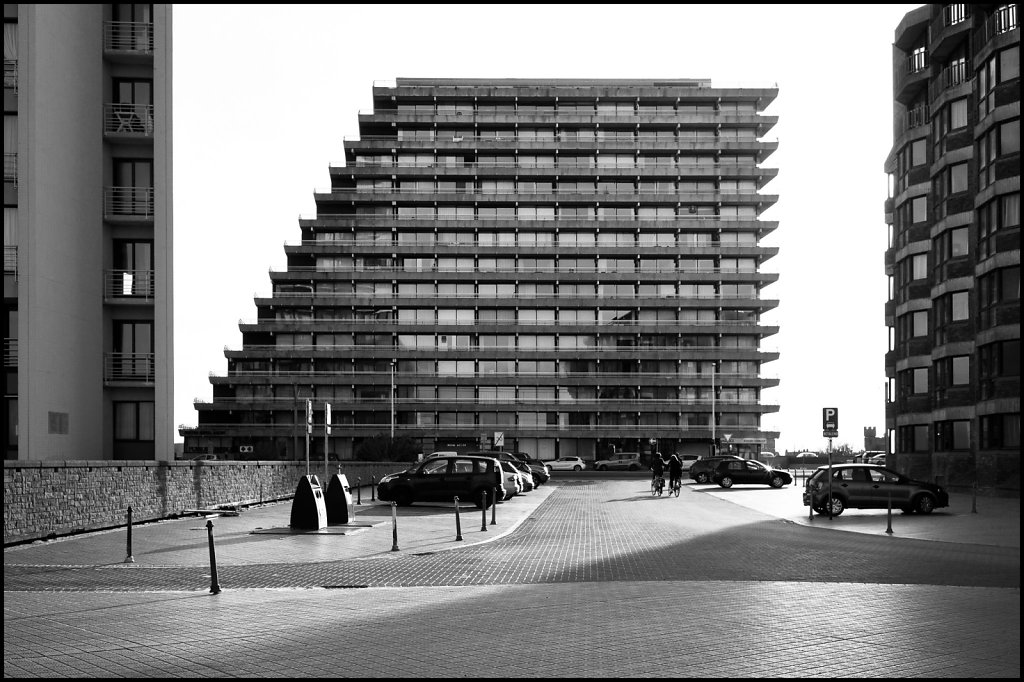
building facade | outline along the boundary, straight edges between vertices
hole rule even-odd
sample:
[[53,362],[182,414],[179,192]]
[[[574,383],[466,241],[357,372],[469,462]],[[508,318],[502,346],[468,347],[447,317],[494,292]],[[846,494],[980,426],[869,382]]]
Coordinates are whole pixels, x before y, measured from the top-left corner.
[[172,398],[171,15],[170,5],[76,5],[4,4],[4,155],[5,459],[26,460],[113,459],[173,459]]
[[778,250],[759,243],[778,224],[758,218],[778,198],[760,191],[778,170],[761,166],[778,142],[761,140],[777,120],[762,113],[778,94],[775,88],[720,88],[705,80],[548,80],[400,79],[373,88],[374,110],[359,113],[360,137],[345,141],[346,166],[331,168],[331,189],[315,193],[317,216],[300,220],[301,243],[286,245],[287,271],[271,273],[272,294],[256,300],[257,320],[240,324],[244,347],[226,351],[228,375],[211,377],[213,401],[197,403],[198,427],[182,427],[186,456],[207,452],[229,457],[301,459],[306,449],[307,400],[312,410],[311,457],[356,458],[361,442],[376,435],[413,438],[422,451],[500,446],[548,459],[560,456],[600,457],[612,451],[708,452],[714,442],[752,455],[777,434],[762,431],[761,416],[778,408],[761,402],[761,391],[779,382],[762,374],[762,365],[779,357],[760,343],[778,328],[762,323],[762,314],[778,305],[760,292],[778,277],[760,269]]
[[1020,487],[1020,36],[1016,4],[926,5],[907,14],[896,30],[893,51],[894,85],[894,143],[884,169],[890,174],[891,193],[884,206],[890,239],[885,261],[890,280],[890,296],[885,312],[890,341],[885,363],[888,382],[886,422],[889,450],[897,465],[907,473],[957,486],[1018,491]]

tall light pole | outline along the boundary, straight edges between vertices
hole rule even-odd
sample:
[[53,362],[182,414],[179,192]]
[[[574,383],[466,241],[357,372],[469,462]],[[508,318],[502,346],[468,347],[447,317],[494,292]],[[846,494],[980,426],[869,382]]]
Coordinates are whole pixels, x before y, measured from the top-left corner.
[[393,443],[395,432],[395,367],[396,361],[392,358],[390,368],[391,383],[390,394],[390,407],[391,417],[390,421],[391,425],[390,433],[392,442]]
[[718,455],[718,449],[716,443],[716,421],[715,417],[716,405],[716,394],[715,377],[717,369],[717,361],[712,360],[712,365],[711,388],[712,393],[711,398],[711,415],[710,415],[712,439],[712,455]]

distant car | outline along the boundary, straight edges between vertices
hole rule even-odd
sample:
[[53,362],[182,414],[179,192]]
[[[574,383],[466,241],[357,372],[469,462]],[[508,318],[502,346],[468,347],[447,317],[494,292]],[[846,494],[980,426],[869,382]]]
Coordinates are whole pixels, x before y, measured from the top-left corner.
[[874,455],[866,459],[865,463],[880,465],[884,466],[886,462],[886,455],[883,453]]
[[522,478],[523,488],[522,492],[529,492],[535,489],[537,485],[535,481],[534,474],[531,468],[527,464],[520,462],[511,462],[507,462],[518,470]]
[[690,465],[688,470],[689,478],[700,484],[708,483],[712,474],[719,463],[725,460],[740,460],[740,457],[733,455],[719,455],[711,457],[703,457],[698,459]]
[[593,465],[595,470],[602,471],[613,469],[636,471],[641,469],[640,456],[638,452],[622,452],[608,458],[595,461]]
[[[939,485],[913,479],[883,466],[861,463],[832,465],[831,514],[836,517],[848,508],[888,508],[889,503],[906,513],[930,514],[935,508],[947,507],[949,503],[948,492]],[[820,514],[829,514],[829,503],[828,466],[822,466],[806,481],[802,503]]]
[[381,478],[377,487],[377,497],[383,501],[393,501],[400,506],[406,506],[416,502],[451,502],[456,495],[462,501],[472,502],[479,507],[489,508],[496,498],[502,499],[506,494],[504,473],[497,459],[490,457],[446,456],[427,459],[404,471],[387,475]]
[[737,459],[739,460],[726,460],[719,463],[711,477],[712,481],[724,488],[729,488],[736,484],[761,484],[768,485],[774,488],[779,488],[792,483],[792,475],[787,472],[775,469],[755,460]]
[[560,457],[560,458],[546,462],[551,470],[569,470],[580,471],[586,468],[584,461],[579,457]]
[[528,453],[517,451],[510,454],[529,466],[534,475],[534,481],[537,486],[547,482],[550,478],[550,470],[544,461],[531,457]]
[[499,461],[505,477],[505,482],[506,493],[504,499],[507,500],[524,491],[523,475],[511,462],[503,461]]
[[687,454],[678,454],[677,452],[677,456],[680,460],[683,472],[688,472],[694,463],[699,459],[699,455]]

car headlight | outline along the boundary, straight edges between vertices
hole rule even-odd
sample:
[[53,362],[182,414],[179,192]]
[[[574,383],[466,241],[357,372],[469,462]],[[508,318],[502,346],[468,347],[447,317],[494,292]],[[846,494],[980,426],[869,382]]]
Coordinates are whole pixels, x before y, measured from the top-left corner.
[[390,482],[395,479],[400,475],[398,474],[390,474],[383,477],[379,480],[379,484],[382,484]]

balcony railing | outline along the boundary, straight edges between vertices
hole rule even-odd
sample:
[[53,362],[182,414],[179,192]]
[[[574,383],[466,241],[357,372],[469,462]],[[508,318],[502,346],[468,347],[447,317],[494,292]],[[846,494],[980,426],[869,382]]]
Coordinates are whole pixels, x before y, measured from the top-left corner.
[[104,298],[127,298],[151,300],[154,295],[154,272],[150,270],[108,270],[105,277]]
[[10,182],[17,186],[18,179],[17,166],[17,152],[4,152],[4,182]]
[[906,59],[899,63],[897,67],[896,82],[901,83],[908,77],[912,75],[921,73],[926,71],[929,65],[928,54],[926,51],[916,51],[909,55]]
[[134,135],[144,137],[151,137],[154,132],[154,105],[148,104],[122,103],[106,103],[104,107],[104,133]]
[[3,87],[6,89],[13,89],[16,94],[18,90],[18,80],[17,69],[18,63],[16,59],[4,59],[4,74]]
[[17,282],[18,274],[18,245],[6,244],[4,246],[4,275],[12,274]]
[[929,96],[931,100],[935,100],[941,93],[950,88],[970,81],[971,77],[970,63],[966,60],[954,62],[945,67],[939,75],[931,84],[929,88]]
[[[300,220],[341,219],[350,219],[361,224],[370,224],[378,222],[407,221],[442,221],[461,222],[473,220],[478,223],[485,223],[489,221],[534,222],[567,222],[592,223],[596,220],[609,222],[656,221],[660,222],[693,220],[702,221],[754,221],[761,222],[758,216],[707,215],[695,213],[685,213],[669,215],[634,215],[562,216],[541,219],[536,216],[467,216],[424,214],[419,215],[369,214],[337,213],[321,209],[316,216],[300,216]],[[757,195],[767,197],[774,199],[774,195]]]
[[[417,299],[424,302],[437,300],[442,303],[447,300],[476,301],[484,303],[497,301],[499,297],[474,294],[441,294],[361,292],[353,293],[324,292],[315,294],[316,298],[355,299],[371,298],[377,300]],[[519,300],[551,299],[571,301],[591,301],[598,299],[646,300],[651,298],[651,294],[606,294],[599,297],[596,293],[582,294],[528,294],[518,293],[515,298]],[[749,294],[695,293],[686,293],[674,294],[665,298],[678,298],[682,300],[718,300],[729,301],[746,300],[770,303],[771,299],[761,299],[756,291]],[[309,298],[309,293],[292,293],[280,292],[272,296],[255,296],[261,299]]]
[[[514,160],[507,162],[466,162],[450,163],[446,159],[436,160],[390,160],[357,158],[353,167],[398,168],[428,168],[477,170],[482,169],[547,168],[556,167],[562,169],[598,169],[595,158],[589,157],[584,160],[561,158],[555,160],[553,166],[521,165]],[[779,169],[757,166],[749,161],[731,161],[727,159],[715,161],[708,157],[708,163],[701,164],[684,161],[677,162],[670,156],[664,163],[655,163],[653,159],[641,157],[631,167],[656,170],[660,168],[687,171],[695,175],[701,175],[704,170],[710,175],[717,176],[723,167],[738,170],[752,167],[758,171],[772,172]],[[347,166],[330,163],[331,168],[347,168]]]
[[104,215],[109,216],[134,217],[142,217],[151,218],[154,214],[155,189],[145,187],[115,187],[106,188],[104,196]]
[[155,379],[155,353],[121,353],[105,353],[104,360],[104,380],[108,382],[143,382],[152,383]]
[[[446,134],[411,136],[365,135],[355,138],[343,138],[344,143],[372,142],[457,143],[475,144],[497,142],[506,145],[510,143],[537,145],[564,145],[577,143],[590,147],[596,143],[604,149],[613,144],[632,145],[639,143],[663,143],[676,146],[682,149],[703,149],[701,145],[736,142],[751,144],[757,143],[776,144],[778,139],[763,139],[755,135],[736,136],[728,137],[709,134],[699,137],[676,136],[672,134],[661,135],[645,134],[598,138],[570,138],[562,137],[530,138],[516,137],[512,135],[499,137],[467,134],[454,134],[450,132]],[[712,132],[708,127],[707,132]]]
[[996,36],[1010,31],[1019,28],[1017,8],[1017,4],[1010,4],[999,7],[979,28],[975,36],[975,45],[979,48]]
[[900,122],[898,133],[900,135],[908,130],[923,126],[929,125],[930,121],[930,106],[927,104],[922,104],[907,111],[904,115]]
[[[555,379],[569,377],[598,377],[611,380],[633,379],[646,380],[662,379],[669,377],[673,379],[680,378],[690,380],[703,378],[710,384],[711,372],[680,371],[671,373],[657,372],[575,372],[571,371],[551,372],[493,372],[477,371],[467,374],[459,374],[458,377],[485,378],[505,378],[526,377],[531,380],[540,379]],[[219,376],[210,371],[209,378],[225,380],[241,377],[300,376],[349,377],[354,380],[388,377],[387,371],[351,370],[310,370],[302,371],[286,370],[238,370],[230,372],[230,377]],[[756,381],[777,381],[779,377],[775,375],[767,375],[756,372],[720,372],[714,374],[719,379],[723,378]],[[395,372],[396,381],[402,382],[411,379],[427,379],[449,375],[435,372]],[[193,402],[204,402],[197,398]]]
[[153,52],[154,40],[154,25],[150,22],[137,22],[109,21],[104,23],[104,50],[121,51],[149,54]]
[[14,338],[4,338],[3,357],[4,368],[18,368],[18,339]]

